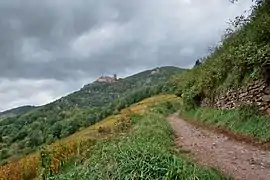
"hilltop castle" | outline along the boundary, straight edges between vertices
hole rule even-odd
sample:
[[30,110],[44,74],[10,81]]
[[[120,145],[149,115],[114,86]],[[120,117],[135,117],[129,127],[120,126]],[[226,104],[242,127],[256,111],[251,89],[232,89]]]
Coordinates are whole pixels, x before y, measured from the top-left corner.
[[117,75],[115,74],[112,76],[114,77],[106,76],[103,75],[96,80],[98,82],[109,83],[113,83],[117,81],[118,79],[117,80]]

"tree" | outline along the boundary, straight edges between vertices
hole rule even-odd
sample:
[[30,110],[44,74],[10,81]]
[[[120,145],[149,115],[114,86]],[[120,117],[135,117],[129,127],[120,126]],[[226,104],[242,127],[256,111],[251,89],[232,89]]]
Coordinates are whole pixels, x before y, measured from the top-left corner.
[[34,132],[33,130],[29,136],[29,140],[28,143],[30,144],[27,144],[31,147],[35,147],[38,146],[43,143],[44,139],[41,131],[37,130],[34,130]]
[[52,128],[52,131],[53,137],[59,139],[61,135],[62,127],[63,126],[59,123],[55,123]]
[[201,65],[201,60],[199,59],[197,60],[196,61],[194,67],[194,68],[197,67]]

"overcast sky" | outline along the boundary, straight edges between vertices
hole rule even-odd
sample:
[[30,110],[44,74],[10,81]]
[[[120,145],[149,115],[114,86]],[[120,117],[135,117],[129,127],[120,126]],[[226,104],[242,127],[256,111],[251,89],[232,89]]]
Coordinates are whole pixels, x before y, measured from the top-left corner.
[[108,75],[116,73],[121,76],[126,76],[147,69],[165,65],[172,65],[187,68],[191,67],[196,59],[206,54],[208,47],[218,43],[229,20],[249,9],[251,1],[244,0],[236,4],[232,4],[227,0],[121,0],[0,0],[0,111],[22,105],[42,105],[80,88],[86,83],[90,83],[103,73]]

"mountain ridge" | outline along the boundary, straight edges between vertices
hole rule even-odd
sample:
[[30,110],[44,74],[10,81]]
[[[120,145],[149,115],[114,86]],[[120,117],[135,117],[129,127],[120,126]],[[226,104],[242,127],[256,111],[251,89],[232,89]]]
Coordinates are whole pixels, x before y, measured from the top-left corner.
[[[40,106],[34,105],[24,105],[18,106],[8,109],[1,111],[0,112],[0,117],[3,115],[9,114],[18,115],[22,114],[26,112],[27,112],[27,108],[30,112],[30,110],[40,107],[45,106],[61,99],[62,98],[81,90],[85,88],[85,87],[90,85],[94,83],[102,83],[107,84],[106,82],[98,81],[102,76],[101,76],[94,81],[90,83],[86,84],[79,90],[67,93],[69,94],[61,97],[46,104]],[[161,66],[163,67],[158,67],[148,70],[147,70],[140,72],[134,74],[123,78],[117,78],[117,81],[121,81],[121,80],[129,78],[127,79],[129,79],[133,77],[134,76],[142,74],[142,75],[148,73],[150,76],[152,72],[161,68],[161,69],[166,68],[174,69],[179,67],[173,66]],[[179,69],[185,70],[186,69],[180,68]],[[109,76],[108,77],[112,78],[114,78]],[[111,82],[107,83],[110,84]],[[104,76],[105,77],[107,77],[108,76]],[[115,83],[116,81],[115,82],[112,83]]]

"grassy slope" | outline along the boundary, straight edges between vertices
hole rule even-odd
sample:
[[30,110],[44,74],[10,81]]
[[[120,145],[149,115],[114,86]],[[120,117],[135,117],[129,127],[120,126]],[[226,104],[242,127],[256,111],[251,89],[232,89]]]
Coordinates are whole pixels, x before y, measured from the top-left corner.
[[254,114],[248,110],[248,111],[240,109],[228,110],[222,110],[207,108],[199,108],[187,111],[183,111],[180,116],[184,116],[187,119],[197,120],[207,125],[212,125],[219,128],[223,128],[231,132],[233,132],[239,135],[249,136],[250,137],[262,142],[270,142],[270,118],[258,114]]
[[133,115],[131,119],[133,127],[132,131],[117,138],[116,139],[104,141],[96,145],[93,151],[88,156],[88,160],[83,165],[70,167],[65,171],[58,175],[50,178],[55,180],[70,179],[150,179],[226,179],[220,174],[214,170],[200,167],[183,157],[176,155],[173,146],[173,138],[171,129],[164,116],[168,111],[165,106],[163,107],[159,107],[146,115]]
[[[131,113],[136,113],[138,114],[145,113],[149,106],[151,106],[167,101],[174,101],[177,97],[173,95],[160,95],[150,98],[146,99],[123,110],[117,115],[110,116],[92,126],[89,127],[70,136],[57,141],[46,148],[45,151],[49,154],[51,161],[49,168],[53,173],[57,173],[63,164],[71,158],[74,157],[79,161],[85,158],[85,152],[86,152],[98,141],[104,138],[108,138],[112,135],[117,134],[117,127],[124,121],[129,117]],[[37,151],[37,152],[29,155],[23,158],[16,160],[5,165],[0,167],[0,177],[4,179],[16,179],[31,179],[41,173],[44,167],[40,165],[41,158],[40,155],[41,151]],[[100,133],[100,127],[102,131]]]

